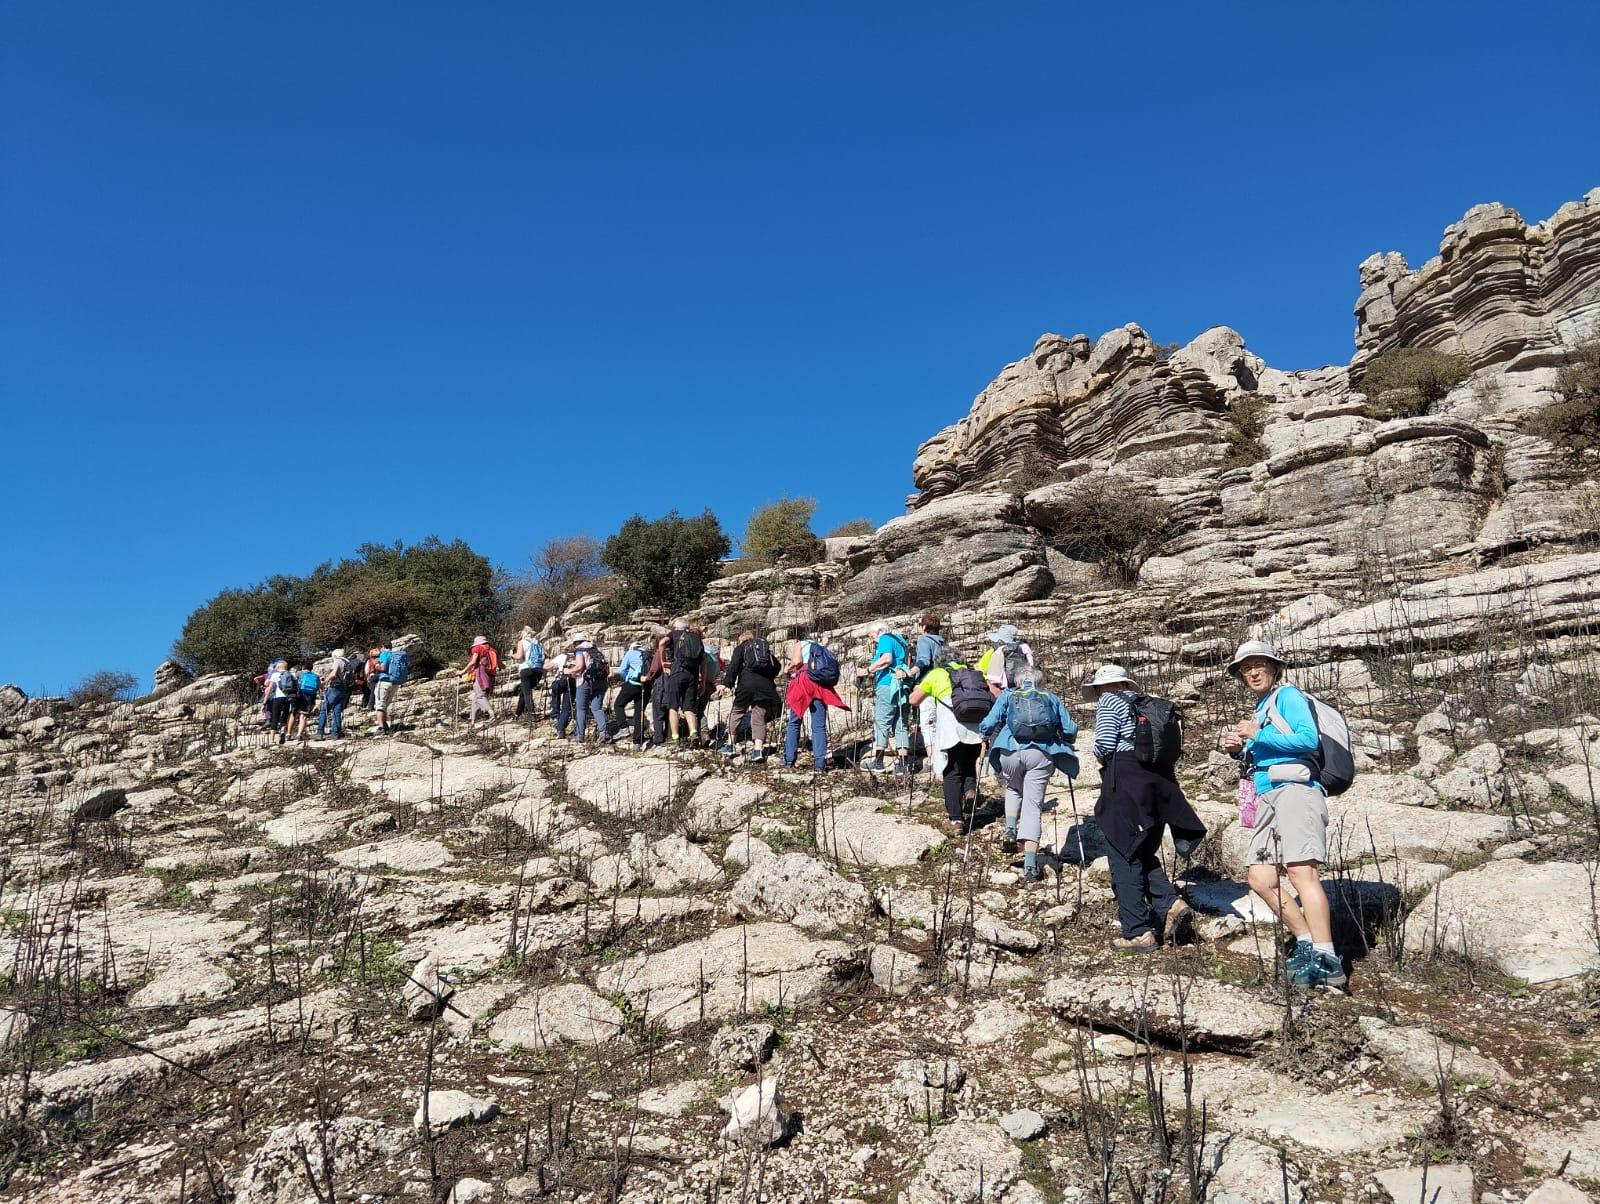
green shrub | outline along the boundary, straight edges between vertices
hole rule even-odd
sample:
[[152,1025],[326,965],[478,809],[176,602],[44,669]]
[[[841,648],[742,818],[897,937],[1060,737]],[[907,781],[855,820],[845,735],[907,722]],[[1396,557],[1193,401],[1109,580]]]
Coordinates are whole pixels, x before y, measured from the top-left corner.
[[1270,414],[1270,402],[1258,393],[1248,393],[1240,396],[1230,404],[1223,435],[1229,449],[1222,466],[1227,469],[1251,466],[1264,460],[1268,454],[1262,439]]
[[304,591],[304,579],[279,576],[259,585],[242,589],[225,589],[188,616],[172,651],[173,658],[193,673],[261,673],[273,658],[300,652],[299,630]]
[[1401,417],[1413,417],[1425,414],[1470,374],[1470,365],[1464,357],[1425,348],[1394,348],[1372,358],[1356,386],[1368,397],[1368,414],[1380,420]]
[[428,608],[427,596],[419,587],[403,581],[379,579],[375,580],[352,580],[321,593],[306,609],[301,618],[300,629],[306,643],[314,648],[330,648],[341,645],[359,648],[374,646],[405,630],[409,621]]
[[1109,580],[1122,586],[1135,583],[1145,562],[1163,546],[1174,531],[1173,506],[1151,490],[1126,481],[1109,482],[1104,473],[1077,478],[1061,498],[1051,500],[1047,537],[1066,555],[1096,563]]
[[603,615],[614,620],[642,607],[678,612],[694,607],[718,572],[720,563],[732,546],[716,517],[708,510],[693,519],[683,519],[675,510],[658,520],[646,520],[636,513],[603,545],[602,561],[618,575],[619,582],[604,604]]
[[193,672],[260,673],[272,657],[304,655],[339,644],[360,646],[414,631],[424,637],[426,652],[420,671],[437,663],[434,658],[466,650],[473,635],[493,627],[503,612],[504,601],[491,564],[459,539],[447,544],[431,536],[417,544],[363,545],[354,558],[325,563],[305,577],[279,575],[251,588],[224,590],[189,616],[172,654]]
[[138,681],[133,674],[121,671],[101,670],[84,678],[67,693],[66,700],[75,706],[102,705],[131,700],[134,696]]
[[807,498],[785,498],[759,508],[750,517],[740,546],[744,556],[760,564],[775,565],[781,560],[791,564],[811,564],[820,556],[820,545],[810,526],[816,507],[816,500]]
[[1571,452],[1580,454],[1600,449],[1600,335],[1578,346],[1559,371],[1556,386],[1560,398],[1540,411],[1528,422],[1528,429]]
[[827,532],[825,538],[833,538],[863,536],[872,534],[875,528],[870,520],[862,518],[852,520],[839,525]]

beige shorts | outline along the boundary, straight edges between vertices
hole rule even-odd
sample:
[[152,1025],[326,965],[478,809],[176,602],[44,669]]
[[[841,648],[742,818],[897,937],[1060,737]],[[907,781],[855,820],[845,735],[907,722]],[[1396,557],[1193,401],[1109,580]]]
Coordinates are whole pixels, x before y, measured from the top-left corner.
[[1325,863],[1327,856],[1327,828],[1329,816],[1326,800],[1321,791],[1311,786],[1292,783],[1279,786],[1258,797],[1256,822],[1248,848],[1247,861],[1249,865],[1264,864],[1285,866],[1302,862]]
[[387,681],[379,681],[374,683],[374,710],[386,711],[393,699],[398,688],[395,683]]

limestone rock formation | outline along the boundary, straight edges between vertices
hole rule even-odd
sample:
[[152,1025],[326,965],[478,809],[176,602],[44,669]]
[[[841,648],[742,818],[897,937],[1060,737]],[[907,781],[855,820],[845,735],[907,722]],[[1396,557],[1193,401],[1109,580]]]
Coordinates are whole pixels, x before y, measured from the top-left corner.
[[[727,578],[711,586],[698,614],[727,635],[748,624],[781,639],[924,608],[1003,610],[1096,589],[1101,571],[1075,544],[1074,481],[1158,498],[1171,517],[1140,578],[1143,585],[1174,590],[1252,580],[1284,600],[1290,581],[1350,589],[1386,570],[1418,579],[1468,572],[1534,547],[1576,550],[1595,530],[1600,484],[1528,423],[1555,395],[1557,367],[1581,342],[1600,335],[1600,189],[1532,227],[1504,206],[1479,206],[1446,231],[1439,258],[1413,273],[1398,255],[1375,256],[1361,266],[1356,356],[1351,363],[1289,373],[1266,365],[1234,330],[1216,327],[1169,353],[1133,324],[1095,338],[1047,334],[980,393],[964,417],[928,439],[917,451],[907,512],[866,537],[834,542],[822,564]],[[1427,347],[1464,357],[1472,375],[1422,416],[1376,418],[1358,387],[1371,357],[1393,347]]]
[[1361,293],[1356,304],[1357,368],[1390,346],[1426,347],[1464,354],[1475,368],[1511,361],[1550,364],[1583,328],[1592,330],[1600,314],[1600,191],[1597,187],[1581,200],[1564,205],[1546,221],[1529,226],[1516,211],[1496,203],[1476,205],[1444,232],[1438,255],[1413,271],[1398,252],[1372,256],[1360,265]]
[[170,693],[194,681],[194,674],[172,659],[164,660],[154,671],[152,696],[160,696]]

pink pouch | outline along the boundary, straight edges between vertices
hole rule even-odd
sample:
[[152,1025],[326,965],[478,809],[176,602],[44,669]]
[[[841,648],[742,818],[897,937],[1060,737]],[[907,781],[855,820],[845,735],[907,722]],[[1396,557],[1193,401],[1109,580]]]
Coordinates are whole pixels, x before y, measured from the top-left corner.
[[1247,829],[1253,829],[1257,818],[1257,803],[1258,797],[1252,776],[1239,779],[1237,790],[1237,799],[1240,826]]

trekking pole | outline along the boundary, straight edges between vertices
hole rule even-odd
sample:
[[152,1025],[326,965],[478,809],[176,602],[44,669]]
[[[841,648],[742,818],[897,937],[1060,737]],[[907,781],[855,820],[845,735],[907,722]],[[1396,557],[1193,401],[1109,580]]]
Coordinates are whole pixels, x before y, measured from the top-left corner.
[[[979,803],[977,791],[975,790],[972,806],[968,813],[964,836],[963,869],[967,867],[970,861],[972,838]],[[978,771],[975,765],[974,776],[974,781],[978,781]],[[947,758],[954,749],[947,750]],[[980,758],[983,748],[980,744]]]
[[1069,797],[1074,815],[1080,857],[1079,862],[1080,867],[1085,865],[1085,853],[1082,834],[1082,821],[1076,806],[1073,779],[1068,777]]

